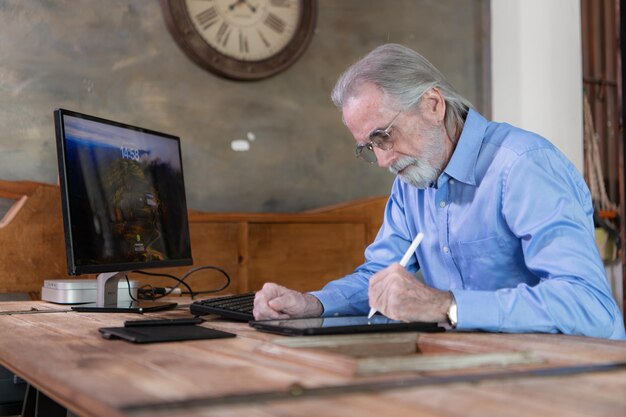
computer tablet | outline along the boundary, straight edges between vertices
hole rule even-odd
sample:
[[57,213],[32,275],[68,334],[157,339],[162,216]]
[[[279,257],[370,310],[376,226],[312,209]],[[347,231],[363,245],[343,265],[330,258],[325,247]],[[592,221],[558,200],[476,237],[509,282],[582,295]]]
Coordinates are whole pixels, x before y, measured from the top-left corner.
[[140,326],[132,325],[124,327],[111,327],[98,329],[104,338],[109,339],[123,339],[135,343],[144,343],[167,342],[192,340],[213,339],[235,337],[236,334],[231,333],[195,325],[154,325]]
[[399,332],[406,331],[429,332],[441,332],[446,330],[437,323],[417,322],[405,322],[393,320],[380,315],[375,315],[370,319],[366,316],[345,316],[321,318],[304,318],[296,319],[252,321],[248,324],[257,330],[284,335],[319,335],[365,333],[374,332]]

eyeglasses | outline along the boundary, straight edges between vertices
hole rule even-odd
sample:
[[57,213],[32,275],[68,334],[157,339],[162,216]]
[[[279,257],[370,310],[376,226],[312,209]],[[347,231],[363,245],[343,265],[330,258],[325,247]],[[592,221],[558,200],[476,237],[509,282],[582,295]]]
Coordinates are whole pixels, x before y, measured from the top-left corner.
[[393,118],[389,124],[385,129],[376,129],[369,134],[369,142],[365,144],[358,144],[356,147],[356,157],[360,158],[369,163],[374,163],[378,161],[374,152],[374,146],[382,150],[387,151],[393,148],[393,143],[391,139],[390,133],[392,126],[396,119],[403,111],[399,111]]

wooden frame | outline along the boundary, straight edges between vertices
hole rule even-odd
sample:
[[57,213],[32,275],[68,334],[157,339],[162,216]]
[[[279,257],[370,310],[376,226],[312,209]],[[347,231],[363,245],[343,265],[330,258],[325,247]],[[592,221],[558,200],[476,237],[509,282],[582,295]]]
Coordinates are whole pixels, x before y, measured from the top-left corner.
[[[268,280],[302,291],[318,289],[329,281],[349,273],[362,262],[364,249],[373,239],[381,224],[386,197],[375,197],[307,212],[290,214],[256,213],[208,213],[190,210],[189,217],[194,266],[215,265],[225,270],[231,277],[232,283],[223,293],[238,293],[258,290]],[[36,299],[45,279],[67,279],[60,202],[59,186],[30,182],[13,182],[0,180],[0,197],[17,200],[0,224],[0,292],[26,292]],[[209,270],[193,274],[186,282],[196,291],[217,288],[223,284],[223,276]],[[174,283],[166,278],[148,278],[133,275],[133,279],[159,286],[170,286]],[[166,268],[160,272],[181,276],[188,271],[188,267]]]
[[[625,205],[626,201],[624,186],[624,144],[622,84],[623,58],[620,53],[621,43],[620,35],[623,31],[620,13],[620,5],[626,4],[623,0],[605,0],[601,1],[581,0],[583,67],[583,80],[584,90],[589,100],[594,126],[597,131],[603,171],[603,177],[609,199],[621,208],[610,220],[618,226],[621,249],[618,256],[622,264],[622,276],[623,294],[626,294],[626,252],[624,248],[626,237]],[[625,14],[622,7],[621,13]],[[626,298],[623,303],[626,306]]]

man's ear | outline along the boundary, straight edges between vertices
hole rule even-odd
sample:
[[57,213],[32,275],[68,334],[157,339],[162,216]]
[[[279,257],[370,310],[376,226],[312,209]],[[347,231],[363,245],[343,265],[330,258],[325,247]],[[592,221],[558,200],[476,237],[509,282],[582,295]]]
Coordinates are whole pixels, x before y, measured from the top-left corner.
[[421,114],[436,125],[444,122],[446,107],[446,103],[438,88],[431,88],[422,95],[421,104]]

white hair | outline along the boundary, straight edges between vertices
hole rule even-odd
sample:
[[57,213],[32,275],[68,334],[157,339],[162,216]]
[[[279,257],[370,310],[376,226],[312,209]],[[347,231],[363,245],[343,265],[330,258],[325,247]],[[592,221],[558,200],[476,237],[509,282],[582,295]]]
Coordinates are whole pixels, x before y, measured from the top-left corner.
[[359,88],[365,83],[371,83],[379,87],[385,95],[395,102],[401,108],[397,110],[406,110],[417,107],[423,94],[433,88],[437,89],[443,97],[446,104],[446,109],[444,118],[446,130],[450,138],[454,140],[463,127],[466,115],[472,104],[457,92],[440,72],[428,60],[418,53],[406,47],[396,44],[385,44],[375,49],[345,71],[337,81],[331,95],[332,100],[337,107],[342,109],[348,100],[359,94]]

